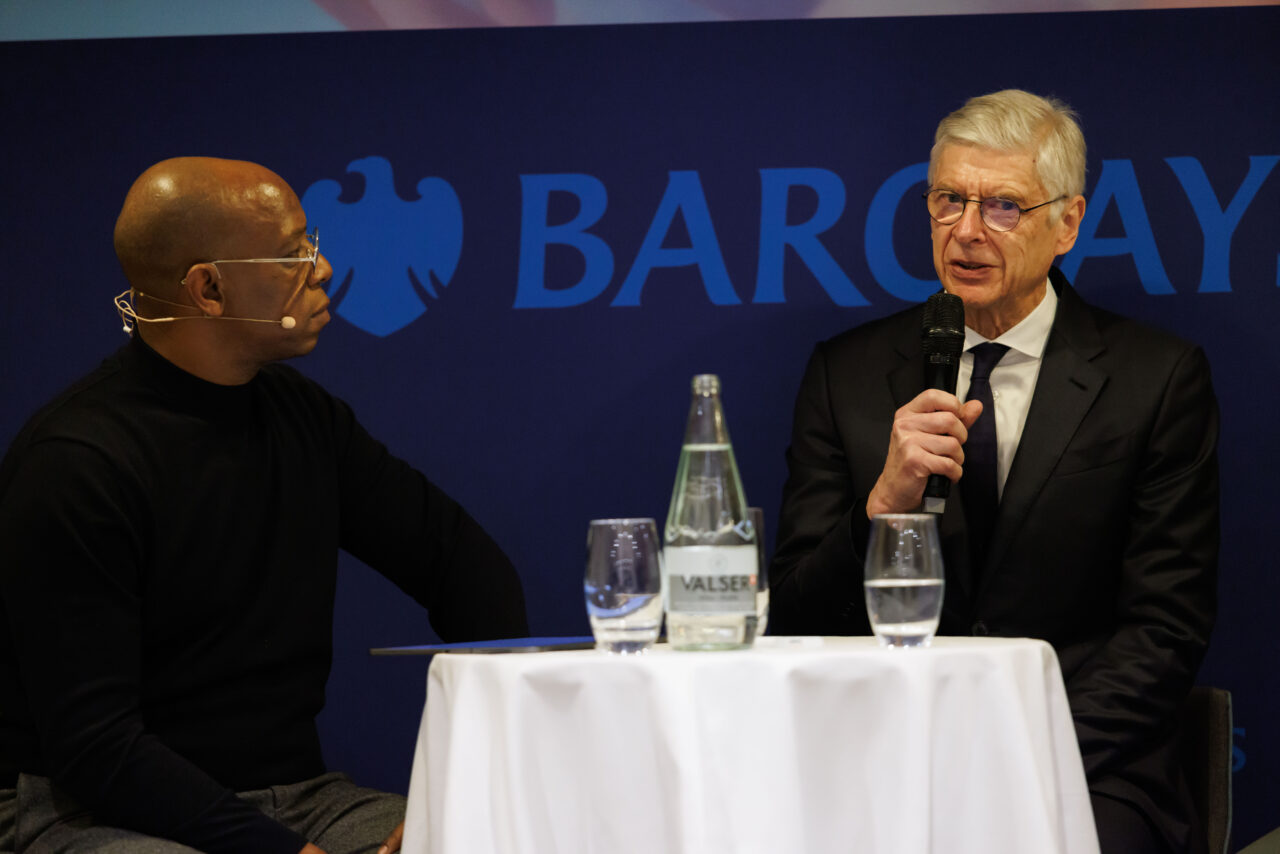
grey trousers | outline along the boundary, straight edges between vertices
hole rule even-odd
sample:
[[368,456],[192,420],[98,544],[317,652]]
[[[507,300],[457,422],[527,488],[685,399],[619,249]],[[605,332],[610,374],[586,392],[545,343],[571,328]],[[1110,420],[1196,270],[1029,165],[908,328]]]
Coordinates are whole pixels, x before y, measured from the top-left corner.
[[14,850],[14,833],[17,811],[17,794],[16,789],[0,789],[0,854],[11,854]]
[[[330,773],[304,782],[238,793],[238,796],[323,849],[328,854],[373,854],[404,817],[405,797],[357,786],[342,773]],[[91,814],[45,778],[24,774],[19,777],[17,797],[16,854],[67,854],[89,852],[108,854],[199,854],[194,848],[131,831],[97,824]]]

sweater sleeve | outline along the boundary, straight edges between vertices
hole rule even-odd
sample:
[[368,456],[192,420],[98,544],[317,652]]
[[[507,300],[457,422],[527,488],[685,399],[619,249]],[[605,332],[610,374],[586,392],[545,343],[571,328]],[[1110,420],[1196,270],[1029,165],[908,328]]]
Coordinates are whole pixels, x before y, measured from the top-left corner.
[[345,403],[331,398],[338,456],[342,547],[396,584],[426,608],[434,631],[447,642],[529,636],[522,584],[509,558],[471,515],[422,474],[392,454],[364,430]]
[[25,769],[46,775],[96,815],[98,821],[186,844],[205,852],[296,854],[307,841],[240,799],[148,732],[141,710],[140,685],[143,671],[141,590],[147,508],[128,481],[100,452],[73,441],[47,440],[26,447],[0,500],[0,593],[10,628],[11,642],[27,702],[27,714],[38,736],[43,767]]

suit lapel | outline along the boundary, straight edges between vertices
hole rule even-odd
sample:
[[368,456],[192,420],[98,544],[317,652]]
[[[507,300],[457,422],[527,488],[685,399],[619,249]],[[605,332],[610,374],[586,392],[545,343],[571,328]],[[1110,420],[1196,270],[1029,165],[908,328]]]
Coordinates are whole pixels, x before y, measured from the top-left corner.
[[1020,441],[1004,490],[982,576],[981,588],[985,589],[997,572],[1010,544],[1022,526],[1036,499],[1107,380],[1107,373],[1091,361],[1105,349],[1097,326],[1087,307],[1055,268],[1050,277],[1058,288],[1060,300]]

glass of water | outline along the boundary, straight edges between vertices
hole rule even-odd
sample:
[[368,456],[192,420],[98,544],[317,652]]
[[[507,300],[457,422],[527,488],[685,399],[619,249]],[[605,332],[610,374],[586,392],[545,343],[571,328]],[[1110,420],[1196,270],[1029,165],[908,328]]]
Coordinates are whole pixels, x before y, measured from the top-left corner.
[[935,514],[916,514],[886,514],[873,517],[865,564],[864,586],[867,611],[872,628],[882,646],[901,647],[928,646],[937,630],[943,601],[944,573]]
[[584,590],[588,614],[598,649],[620,654],[641,653],[657,640],[663,618],[661,558],[661,543],[654,518],[618,518],[591,520],[587,541],[587,557]]

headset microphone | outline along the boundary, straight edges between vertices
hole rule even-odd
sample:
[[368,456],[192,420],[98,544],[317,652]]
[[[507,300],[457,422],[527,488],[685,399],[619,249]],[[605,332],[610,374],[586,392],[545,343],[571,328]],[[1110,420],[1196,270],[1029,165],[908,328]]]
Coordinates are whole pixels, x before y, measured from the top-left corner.
[[139,316],[131,302],[132,295],[136,293],[154,301],[181,307],[188,307],[131,289],[116,296],[113,301],[122,323],[124,333],[132,333],[137,323],[163,323],[187,320],[219,320],[277,324],[287,331],[296,328],[297,322],[293,316],[283,316],[280,320],[200,315],[149,318]]

